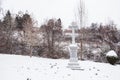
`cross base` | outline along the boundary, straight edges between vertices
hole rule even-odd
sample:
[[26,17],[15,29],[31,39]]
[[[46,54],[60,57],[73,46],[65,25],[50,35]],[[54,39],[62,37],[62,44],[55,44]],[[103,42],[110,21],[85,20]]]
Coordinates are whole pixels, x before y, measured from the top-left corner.
[[81,69],[78,62],[69,62],[67,68],[69,68],[73,70],[83,70],[85,69]]

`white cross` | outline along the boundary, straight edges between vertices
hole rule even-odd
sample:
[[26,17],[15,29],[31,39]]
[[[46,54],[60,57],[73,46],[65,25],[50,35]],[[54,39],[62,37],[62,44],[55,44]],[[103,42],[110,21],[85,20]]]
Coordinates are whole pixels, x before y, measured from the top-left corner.
[[78,26],[73,25],[68,27],[72,29],[72,44],[75,44],[75,29],[78,29]]

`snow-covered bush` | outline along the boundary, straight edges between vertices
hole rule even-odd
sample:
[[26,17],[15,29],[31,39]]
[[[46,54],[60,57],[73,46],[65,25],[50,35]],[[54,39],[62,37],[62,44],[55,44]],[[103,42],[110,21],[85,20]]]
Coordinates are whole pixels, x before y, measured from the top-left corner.
[[113,50],[109,51],[106,55],[107,61],[111,64],[113,65],[117,62],[118,58],[118,57],[115,51]]

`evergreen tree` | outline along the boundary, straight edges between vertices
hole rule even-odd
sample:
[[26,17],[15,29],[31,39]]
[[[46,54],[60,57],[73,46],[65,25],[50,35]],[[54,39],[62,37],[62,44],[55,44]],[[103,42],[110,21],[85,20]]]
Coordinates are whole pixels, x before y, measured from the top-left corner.
[[5,44],[6,49],[6,53],[12,53],[10,54],[14,53],[12,51],[12,42],[13,28],[13,19],[9,10],[8,10],[5,16],[4,17],[2,24],[3,22],[3,31],[5,35],[4,34],[6,41],[5,39],[6,46]]

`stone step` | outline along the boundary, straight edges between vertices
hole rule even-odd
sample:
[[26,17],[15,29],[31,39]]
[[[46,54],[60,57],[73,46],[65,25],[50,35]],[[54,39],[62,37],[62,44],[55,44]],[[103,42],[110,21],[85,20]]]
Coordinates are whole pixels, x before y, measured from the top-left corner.
[[69,68],[73,70],[85,70],[80,67],[78,62],[71,62],[69,63],[68,64],[67,68]]

